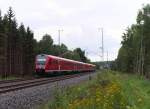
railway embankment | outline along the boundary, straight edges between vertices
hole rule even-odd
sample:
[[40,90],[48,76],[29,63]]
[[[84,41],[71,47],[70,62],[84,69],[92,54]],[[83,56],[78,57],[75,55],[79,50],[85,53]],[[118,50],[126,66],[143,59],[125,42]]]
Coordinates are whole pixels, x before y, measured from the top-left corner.
[[[38,106],[48,101],[49,100],[54,98],[54,94],[57,88],[58,89],[65,89],[70,86],[81,83],[88,80],[92,77],[96,75],[94,72],[93,74],[89,74],[76,77],[70,78],[71,79],[66,79],[58,81],[51,82],[44,84],[31,87],[20,89],[22,90],[10,91],[6,93],[1,93],[0,96],[0,109],[37,109]],[[9,85],[12,83],[8,83],[7,86]],[[12,88],[11,85],[10,88]]]
[[97,75],[97,79],[94,79],[85,83],[70,87],[62,90],[60,89],[56,90],[55,94],[54,99],[49,101],[49,102],[44,105],[41,106],[40,109],[150,109],[150,81],[140,76],[122,73],[118,72],[110,71],[105,71]]

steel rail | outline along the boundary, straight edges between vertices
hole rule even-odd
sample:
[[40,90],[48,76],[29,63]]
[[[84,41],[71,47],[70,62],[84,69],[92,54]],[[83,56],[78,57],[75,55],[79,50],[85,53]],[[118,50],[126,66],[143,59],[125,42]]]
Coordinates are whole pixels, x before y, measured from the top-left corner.
[[27,79],[23,78],[18,78],[20,79],[7,80],[0,80],[0,84],[10,83],[14,82],[18,82],[23,81],[35,79],[36,78],[25,78]]
[[48,78],[44,78],[32,80],[23,81],[18,83],[17,81],[15,85],[15,83],[11,84],[7,84],[2,86],[0,86],[0,94],[9,92],[23,89],[35,86],[37,86],[49,83],[60,81],[76,77],[82,76],[90,73],[79,73],[81,74],[67,75],[58,77]]

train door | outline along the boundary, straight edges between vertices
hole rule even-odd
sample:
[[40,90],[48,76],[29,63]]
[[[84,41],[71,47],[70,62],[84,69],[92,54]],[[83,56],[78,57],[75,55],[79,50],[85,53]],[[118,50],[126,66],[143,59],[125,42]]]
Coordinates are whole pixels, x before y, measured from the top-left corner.
[[49,64],[48,70],[51,71],[58,71],[58,60],[56,59],[50,58],[52,59],[50,59],[48,64]]

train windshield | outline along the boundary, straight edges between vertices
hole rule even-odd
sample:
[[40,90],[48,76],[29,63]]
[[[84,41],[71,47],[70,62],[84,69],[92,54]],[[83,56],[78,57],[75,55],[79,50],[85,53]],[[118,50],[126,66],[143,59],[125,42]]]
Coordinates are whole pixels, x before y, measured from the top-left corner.
[[37,56],[37,65],[45,65],[46,61],[46,57],[44,56]]
[[37,64],[40,65],[45,65],[46,59],[37,59]]

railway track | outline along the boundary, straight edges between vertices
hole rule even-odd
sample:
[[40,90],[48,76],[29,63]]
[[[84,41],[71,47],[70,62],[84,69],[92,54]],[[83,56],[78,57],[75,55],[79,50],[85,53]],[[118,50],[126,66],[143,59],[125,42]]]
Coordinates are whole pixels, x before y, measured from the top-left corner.
[[81,74],[68,75],[56,77],[48,78],[31,79],[26,80],[24,79],[20,80],[22,79],[13,80],[9,80],[1,82],[3,81],[0,81],[0,94],[6,93],[9,92],[23,89],[35,86],[37,86],[45,84],[54,82],[63,80],[72,78],[81,76],[86,75],[88,74],[86,73],[79,73]]
[[[10,80],[0,80],[0,84],[10,83],[14,82],[25,81],[28,79],[19,78],[18,79]],[[27,80],[31,79],[35,79],[33,78],[30,78]]]

